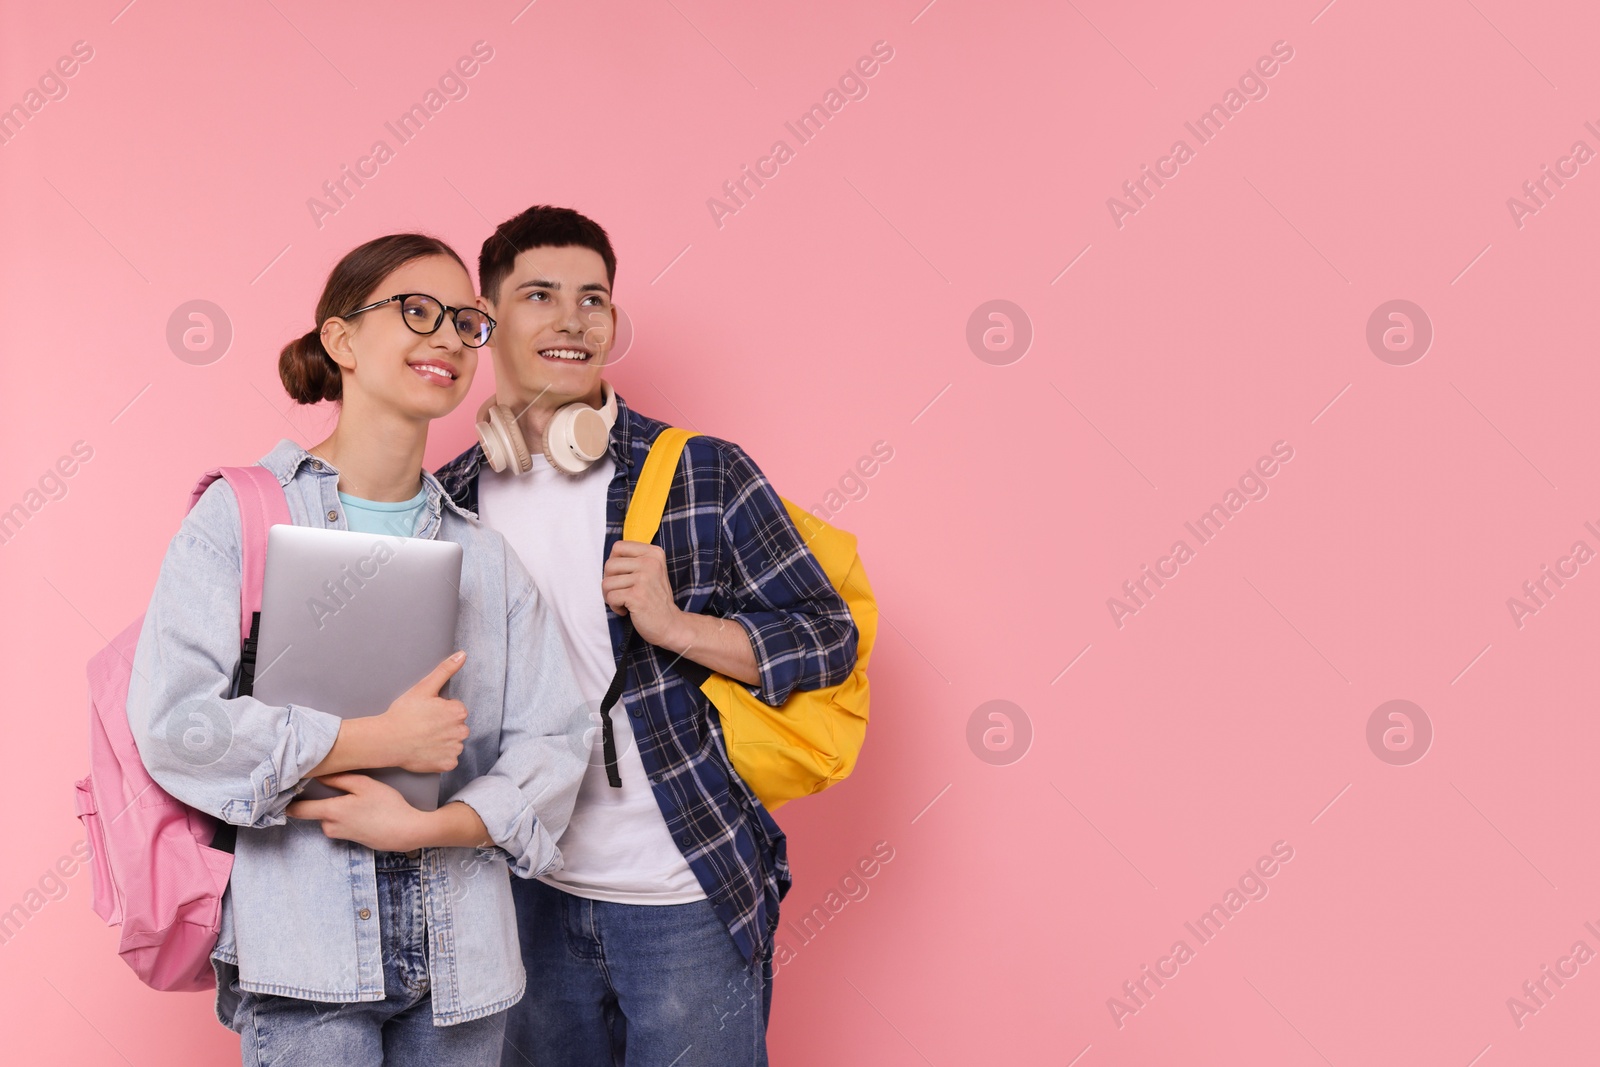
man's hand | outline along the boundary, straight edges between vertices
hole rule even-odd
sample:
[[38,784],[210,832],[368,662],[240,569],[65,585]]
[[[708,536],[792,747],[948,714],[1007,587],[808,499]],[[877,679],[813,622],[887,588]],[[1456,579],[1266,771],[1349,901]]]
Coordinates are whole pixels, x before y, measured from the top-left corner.
[[428,815],[410,806],[397,790],[364,774],[348,772],[323,776],[319,781],[332,788],[344,791],[344,795],[325,799],[293,801],[285,810],[289,817],[320,821],[325,835],[330,838],[353,841],[376,850],[403,852],[425,846]]
[[605,601],[613,611],[631,618],[635,630],[646,643],[681,652],[689,642],[683,635],[683,612],[676,606],[667,573],[664,551],[657,545],[619,539],[603,569],[602,590]]
[[619,539],[603,569],[602,591],[606,602],[617,613],[631,617],[634,628],[645,642],[672,652],[719,673],[751,685],[760,684],[760,672],[748,634],[739,623],[677,608],[667,575],[664,551],[659,546]]

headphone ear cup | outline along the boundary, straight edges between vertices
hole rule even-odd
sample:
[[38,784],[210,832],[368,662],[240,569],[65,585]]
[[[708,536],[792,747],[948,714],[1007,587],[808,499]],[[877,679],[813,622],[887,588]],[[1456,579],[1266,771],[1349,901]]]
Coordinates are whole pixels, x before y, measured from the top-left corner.
[[581,402],[575,402],[563,406],[554,413],[546,429],[543,441],[543,453],[552,466],[570,475],[580,475],[605,455],[610,425],[604,413]]
[[575,460],[570,444],[572,416],[579,405],[568,404],[556,410],[547,425],[541,442],[543,454],[552,467],[569,475],[581,474],[587,465]]
[[515,418],[507,407],[499,405],[491,405],[488,410],[489,425],[494,435],[498,437],[500,446],[509,462],[501,465],[513,465],[514,473],[526,473],[531,470],[532,463],[530,454]]
[[547,431],[541,441],[543,456],[552,467],[558,470],[565,470],[558,463],[552,450],[550,442],[551,437],[547,427]]
[[475,421],[476,433],[487,462],[497,474],[506,468],[509,457],[509,450],[504,439],[504,435],[494,426],[489,414],[489,409],[492,405],[492,397],[480,410]]

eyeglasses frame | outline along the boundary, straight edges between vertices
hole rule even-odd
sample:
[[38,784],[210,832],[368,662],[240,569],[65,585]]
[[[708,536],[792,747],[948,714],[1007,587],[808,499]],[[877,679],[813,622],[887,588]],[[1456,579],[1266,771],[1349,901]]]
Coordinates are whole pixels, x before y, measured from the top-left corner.
[[438,331],[448,314],[460,338],[460,330],[453,314],[467,309],[482,314],[489,324],[489,332],[483,341],[476,345],[469,344],[464,337],[461,338],[463,345],[474,349],[482,347],[487,344],[492,335],[497,323],[487,312],[475,307],[454,307],[444,304],[431,294],[421,293],[400,293],[352,311],[339,317],[347,319],[364,312],[414,296],[422,297],[431,300],[442,308],[441,313],[431,328],[425,331],[419,330],[402,313],[402,319],[413,332],[423,336],[429,336]]

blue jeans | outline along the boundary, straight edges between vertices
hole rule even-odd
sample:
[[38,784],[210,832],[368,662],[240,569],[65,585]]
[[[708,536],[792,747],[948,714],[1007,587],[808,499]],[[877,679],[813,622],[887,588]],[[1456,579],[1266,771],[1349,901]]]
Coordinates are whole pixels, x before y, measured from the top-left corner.
[[582,899],[535,880],[512,880],[528,986],[524,999],[509,1009],[502,1067],[767,1067],[765,1035],[770,1003],[770,963],[762,958],[748,964],[708,901],[671,905],[629,905]]
[[376,871],[386,999],[376,1002],[330,1003],[238,990],[232,1028],[240,1033],[244,1067],[278,1067],[379,1064],[406,1067],[441,1064],[490,1066],[498,1064],[507,1014],[503,1011],[461,1024],[437,1028],[433,1024],[420,865],[416,854],[377,852]]

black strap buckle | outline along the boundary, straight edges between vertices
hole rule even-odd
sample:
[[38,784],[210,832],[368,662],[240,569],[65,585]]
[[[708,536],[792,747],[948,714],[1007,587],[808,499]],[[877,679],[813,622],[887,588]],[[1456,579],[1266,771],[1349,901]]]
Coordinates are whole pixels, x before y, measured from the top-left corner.
[[252,696],[255,674],[260,621],[260,611],[252,614],[250,633],[243,643],[239,660],[232,677],[231,693],[233,697]]
[[[242,645],[240,657],[232,675],[230,693],[233,698],[252,695],[255,675],[260,622],[260,611],[252,613],[250,632]],[[234,853],[237,834],[237,826],[221,822],[211,843],[212,848],[229,853]]]
[[617,670],[601,704],[600,712],[602,723],[602,745],[608,783],[611,788],[621,788],[615,733],[610,711],[619,702],[624,686],[628,656],[633,646],[636,632],[633,628],[630,618],[624,616],[622,622],[625,636]]

